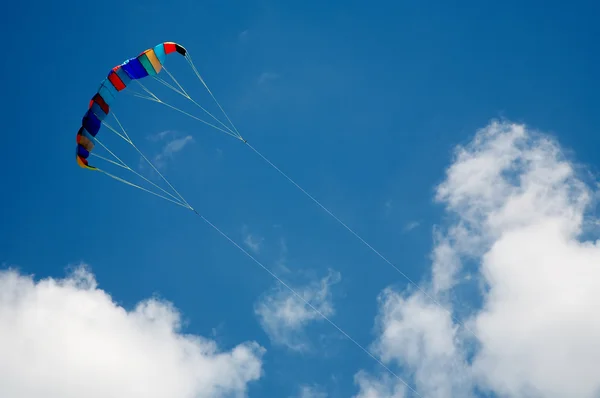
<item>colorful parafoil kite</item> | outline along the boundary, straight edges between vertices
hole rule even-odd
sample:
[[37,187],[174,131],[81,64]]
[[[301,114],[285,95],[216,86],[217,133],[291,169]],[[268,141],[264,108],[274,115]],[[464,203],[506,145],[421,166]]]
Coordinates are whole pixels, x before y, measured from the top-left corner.
[[[189,54],[183,46],[173,42],[164,42],[149,49],[113,68],[102,82],[90,101],[77,134],[76,160],[79,166],[85,169],[96,170],[119,181],[162,198],[192,211],[233,244],[289,290],[297,297],[341,332],[355,344],[414,392],[417,392],[394,373],[390,369],[309,302],[237,243],[192,207],[184,198],[136,146],[116,117],[115,112],[111,113],[121,128],[121,132],[116,131],[105,120],[118,93],[126,89],[131,82],[137,82],[149,96],[132,93],[136,96],[161,104],[214,128],[241,141],[266,162],[355,236],[364,244],[401,273],[403,273],[397,268],[329,210],[245,140],[238,131],[216,99],[193,63]],[[164,66],[167,56],[172,53],[177,53],[183,56],[189,64],[195,74],[224,115],[231,126],[226,125],[195,101]],[[174,192],[169,192],[134,170],[113,153],[101,140],[96,138],[102,124],[114,132],[132,146]],[[222,128],[205,121],[162,100],[143,85],[141,80],[149,76],[153,78],[193,103],[220,124]],[[165,195],[150,190],[89,164],[88,159],[90,154],[128,170],[144,180]],[[92,152],[96,144],[105,148],[115,160],[110,160]],[[158,75],[163,70],[170,76],[175,85],[165,82]],[[421,288],[409,279],[411,283],[420,289]]]
[[83,168],[95,170],[97,168],[88,164],[88,158],[95,145],[94,138],[100,130],[102,122],[109,113],[111,105],[119,92],[125,89],[132,80],[144,79],[144,77],[157,75],[162,69],[168,54],[177,53],[186,56],[187,50],[182,46],[173,42],[164,42],[142,52],[137,57],[131,58],[112,69],[101,83],[97,92],[92,98],[89,103],[88,109],[82,119],[82,124],[76,136],[77,145],[76,150],[76,161]]

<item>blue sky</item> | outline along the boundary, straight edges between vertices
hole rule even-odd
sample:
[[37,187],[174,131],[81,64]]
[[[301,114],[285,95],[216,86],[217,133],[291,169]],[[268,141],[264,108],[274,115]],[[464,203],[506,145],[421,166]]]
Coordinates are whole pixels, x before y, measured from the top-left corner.
[[[57,3],[37,2],[5,5],[2,31],[5,42],[2,153],[2,198],[0,232],[0,263],[36,279],[66,277],[67,268],[85,262],[101,289],[127,310],[153,296],[172,302],[185,320],[183,332],[213,339],[224,352],[250,340],[267,349],[261,359],[262,375],[248,384],[249,397],[298,397],[303,386],[316,386],[326,397],[350,397],[360,393],[354,377],[361,369],[383,378],[379,365],[324,321],[308,319],[292,331],[282,327],[276,309],[285,297],[274,293],[275,281],[235,247],[189,211],[95,173],[78,168],[74,158],[75,136],[89,99],[112,67],[163,41],[176,41],[186,47],[203,77],[244,138],[415,281],[429,281],[435,269],[432,254],[441,246],[437,230],[449,237],[457,217],[474,228],[462,201],[453,202],[462,185],[436,204],[436,187],[447,179],[457,145],[469,145],[478,130],[488,128],[492,118],[521,124],[555,138],[578,172],[583,164],[595,180],[598,164],[599,89],[597,40],[600,28],[594,25],[600,6],[590,1],[505,2],[485,5],[480,2],[368,2],[184,1],[131,1],[121,5],[68,1]],[[318,294],[324,280],[329,295],[315,299],[341,328],[367,348],[377,337],[378,297],[387,286],[403,291],[408,281],[242,143],[161,105],[123,95],[113,108],[137,146],[152,159],[169,148],[172,155],[161,158],[161,170],[191,205],[293,287]],[[185,62],[173,55],[166,65],[188,92],[204,106],[221,116]],[[451,291],[461,301],[448,304],[460,314],[481,302],[476,282]],[[265,302],[267,321],[289,343],[310,347],[300,351],[276,343],[255,311]],[[117,154],[135,168],[141,163],[135,152],[102,129]],[[185,100],[154,85],[174,105],[186,107]],[[491,148],[474,143],[473,156]],[[489,381],[487,388],[499,394],[497,385]],[[261,242],[257,253],[247,242]],[[288,316],[310,316],[293,306],[299,311]],[[390,365],[404,376],[407,370]]]

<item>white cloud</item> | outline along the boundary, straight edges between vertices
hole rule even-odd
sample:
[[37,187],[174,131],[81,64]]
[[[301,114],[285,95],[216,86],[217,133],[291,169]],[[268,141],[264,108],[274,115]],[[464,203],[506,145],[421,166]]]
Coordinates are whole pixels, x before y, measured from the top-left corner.
[[385,374],[380,377],[375,377],[370,375],[364,371],[359,371],[355,376],[355,382],[359,388],[359,394],[354,397],[357,398],[406,398],[405,393],[406,389],[404,385],[400,383],[396,383],[391,380],[389,374]]
[[228,351],[220,352],[214,341],[199,336],[183,334],[180,330],[180,315],[171,304],[155,299],[145,300],[129,311],[117,305],[107,293],[97,287],[94,276],[83,268],[78,268],[65,279],[46,279],[38,281],[12,270],[0,272],[0,396],[27,398],[78,398],[84,395],[90,398],[120,397],[143,398],[175,397],[186,398],[244,396],[249,383],[261,377],[263,348],[251,342],[241,344]]
[[403,227],[404,232],[409,232],[416,228],[420,226],[420,222],[418,221],[412,221],[408,223]]
[[242,233],[244,236],[244,243],[249,249],[255,253],[259,253],[261,249],[261,247],[264,241],[264,237],[258,237],[248,231],[248,227],[245,225],[242,229]]
[[163,150],[162,154],[165,156],[170,156],[177,152],[181,151],[187,144],[194,141],[193,136],[189,135],[182,138],[175,139],[166,144]]
[[244,244],[250,249],[257,254],[260,250],[261,245],[263,241],[263,239],[262,238],[258,238],[251,234],[247,234],[244,239]]
[[159,154],[155,156],[155,163],[164,166],[165,158],[170,158],[176,153],[182,150],[190,143],[194,142],[194,138],[190,135],[181,138],[177,138],[173,139],[164,145],[162,150]]
[[[470,145],[458,148],[454,162],[448,169],[446,179],[438,186],[437,199],[444,203],[453,221],[447,230],[436,233],[436,245],[432,254],[432,281],[429,291],[450,309],[457,309],[451,297],[459,297],[467,282],[479,286],[483,307],[473,310],[467,326],[476,334],[477,339],[453,323],[448,313],[433,304],[421,293],[401,293],[387,288],[380,297],[379,336],[373,344],[384,361],[401,365],[421,395],[430,397],[476,396],[475,389],[492,392],[500,396],[513,398],[562,397],[595,398],[600,397],[600,346],[598,338],[600,334],[600,250],[598,242],[582,241],[587,214],[594,197],[592,190],[576,172],[576,166],[564,157],[558,144],[547,136],[515,124],[494,122],[477,133]],[[378,397],[391,397],[390,388],[400,384],[390,378],[382,379],[362,371],[356,375],[360,398],[370,397],[369,391],[379,391]]]
[[[255,305],[255,311],[263,328],[274,344],[285,346],[292,350],[303,351],[309,349],[309,345],[305,338],[305,329],[310,322],[323,320],[323,318],[286,288],[279,285],[263,297]],[[334,308],[331,295],[331,286],[340,281],[340,274],[330,270],[329,274],[320,280],[298,288],[293,287],[295,291],[324,315],[328,317],[334,314]]]
[[328,397],[327,393],[323,391],[323,389],[318,386],[312,385],[305,385],[301,386],[299,394],[298,393],[297,398],[326,398]]
[[[159,169],[161,169],[165,167],[169,158],[171,158],[177,153],[183,150],[188,145],[195,142],[193,136],[189,135],[180,137],[177,132],[170,130],[166,130],[146,137],[150,140],[155,142],[168,140],[163,145],[159,153],[153,157],[153,165]],[[146,169],[147,167],[146,161],[142,158],[140,158],[140,169]]]
[[[386,289],[380,296],[380,314],[378,320],[379,337],[372,347],[384,363],[395,363],[414,372],[413,383],[409,383],[424,397],[467,397],[471,385],[469,365],[464,361],[455,326],[447,311],[427,301],[422,294],[413,294],[406,298],[391,289]],[[403,384],[394,385],[390,382],[398,379],[387,379],[386,383],[367,383],[368,388],[396,394],[401,398],[406,391]],[[367,380],[363,374],[361,381]],[[379,395],[383,398],[390,395]]]
[[175,135],[176,133],[175,131],[171,130],[166,130],[147,136],[147,140],[148,139],[155,142],[163,140],[170,135]]

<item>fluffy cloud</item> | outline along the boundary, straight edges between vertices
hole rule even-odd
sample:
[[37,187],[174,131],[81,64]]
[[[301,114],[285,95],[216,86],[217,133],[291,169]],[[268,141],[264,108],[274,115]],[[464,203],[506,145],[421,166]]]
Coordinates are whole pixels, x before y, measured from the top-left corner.
[[244,241],[245,246],[255,253],[259,253],[262,245],[264,241],[264,238],[256,235],[249,232],[249,228],[247,226],[243,226],[242,231],[244,238],[243,243]]
[[[255,313],[259,318],[261,325],[274,344],[284,346],[296,351],[304,351],[310,347],[305,340],[304,328],[312,321],[322,321],[323,318],[287,289],[279,285],[265,295],[255,304]],[[331,286],[340,281],[340,273],[330,271],[328,275],[318,281],[295,289],[295,291],[324,315],[328,317],[334,313],[334,308],[331,296]]]
[[111,397],[178,397],[185,398],[245,396],[247,384],[261,378],[263,348],[254,343],[243,343],[227,352],[221,352],[214,342],[199,336],[181,334],[180,329],[180,315],[169,303],[153,299],[140,302],[133,311],[128,311],[115,303],[108,294],[97,287],[94,276],[84,268],[78,268],[65,279],[47,279],[38,281],[12,270],[0,272],[0,396],[28,398]]
[[[420,292],[412,293],[387,289],[380,295],[380,311],[377,321],[379,334],[372,347],[385,362],[401,366],[421,395],[427,397],[474,397],[482,391],[513,398],[559,397],[595,398],[600,396],[600,345],[597,340],[600,335],[600,247],[596,242],[583,240],[596,187],[585,183],[576,166],[564,156],[558,143],[550,137],[517,124],[495,122],[478,132],[469,146],[457,148],[455,160],[446,172],[446,179],[438,186],[436,198],[446,206],[451,223],[444,231],[438,231],[432,257],[432,279],[428,291],[447,308],[439,308]],[[360,397],[405,397],[398,381],[361,372],[356,377]],[[463,297],[466,287],[477,288],[482,304],[459,323],[454,322],[446,309],[456,310],[461,303],[452,297]],[[462,321],[468,328],[461,328]]]
[[165,144],[164,145],[160,153],[155,156],[154,161],[157,167],[164,167],[166,163],[166,158],[171,158],[177,153],[184,149],[187,145],[194,142],[194,138],[190,135],[179,138],[172,139]]
[[[461,348],[457,329],[447,311],[432,303],[419,292],[404,298],[400,293],[387,288],[380,296],[380,312],[377,324],[380,334],[372,348],[384,363],[394,363],[407,369],[413,374],[412,381],[405,374],[401,377],[424,397],[468,397],[471,385],[471,371],[463,356],[464,352]],[[411,396],[405,385],[394,378],[387,377],[383,381],[369,376],[363,371],[355,378],[361,389],[360,398],[381,397],[405,398]]]
[[406,398],[405,394],[406,388],[404,384],[400,383],[395,383],[395,381],[390,379],[389,374],[384,374],[380,377],[375,377],[370,375],[364,371],[359,371],[355,376],[355,381],[358,385],[360,391],[356,398]]
[[297,397],[298,398],[327,398],[327,393],[322,390],[323,389],[318,386],[309,385],[305,385],[301,386],[300,391]]

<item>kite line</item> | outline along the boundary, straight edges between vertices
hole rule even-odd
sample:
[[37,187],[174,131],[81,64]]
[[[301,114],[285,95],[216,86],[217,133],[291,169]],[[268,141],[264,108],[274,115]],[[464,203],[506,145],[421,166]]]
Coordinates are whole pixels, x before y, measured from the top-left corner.
[[174,192],[177,196],[170,193],[151,181],[141,175],[129,166],[118,157],[104,144],[96,138],[96,142],[98,143],[111,154],[115,157],[116,162],[99,155],[92,154],[93,156],[107,161],[128,170],[142,178],[163,192],[168,196],[156,193],[99,168],[96,169],[111,178],[131,186],[153,194],[163,199],[192,211],[196,215],[232,244],[273,278],[314,311],[349,340],[364,352],[409,389],[420,398],[422,396],[401,377],[387,366],[379,359],[351,336],[343,329],[301,295],[293,288],[286,283],[275,273],[236,242],[228,235],[189,204],[186,200],[173,186],[163,174],[158,169],[142,152],[136,145],[124,129],[113,111],[113,115],[117,121],[122,130],[122,134],[117,131],[105,122],[102,122],[105,126],[132,146]]
[[169,83],[158,77],[154,78],[160,83],[181,95],[197,106],[223,126],[227,131],[217,127],[161,100],[145,86],[141,82],[137,81],[144,91],[150,95],[150,97],[134,93],[135,96],[162,104],[172,109],[182,113],[213,127],[241,141],[253,152],[269,165],[302,193],[330,216],[364,245],[381,259],[395,270],[412,285],[441,309],[447,312],[455,322],[461,326],[475,337],[477,337],[473,331],[453,314],[450,310],[446,308],[434,297],[418,284],[378,250],[368,242],[360,235],[337,216],[317,199],[303,188],[293,179],[254,147],[241,135],[223,108],[210,89],[193,62],[190,54],[188,50],[185,57],[192,70],[231,125],[231,129],[221,122],[192,98],[172,74],[163,67],[165,71],[178,87],[178,89]]
[[[200,74],[187,50],[177,43],[165,42],[151,48],[115,67],[102,82],[97,92],[92,99],[77,135],[77,162],[81,167],[97,171],[120,182],[149,193],[193,212],[252,260],[335,328],[418,396],[421,396],[410,385],[330,319],[288,285],[272,271],[191,206],[158,169],[142,152],[133,141],[110,107],[119,92],[123,91],[136,97],[160,104],[211,127],[215,130],[239,140],[258,156],[335,220],[363,244],[372,251],[439,307],[449,313],[453,320],[476,337],[474,333],[431,295],[416,283],[357,233],[354,229],[350,227],[245,139],[239,132]],[[177,53],[182,55],[229,123],[229,127],[194,100],[178,81],[166,68],[164,64],[168,56]],[[105,143],[96,136],[102,124],[135,149],[144,161],[149,164],[152,168],[174,192],[169,192],[136,171],[115,154]],[[149,75],[159,83],[188,100],[214,120],[208,121],[165,102],[143,84],[141,80]],[[145,188],[99,167],[88,163],[90,157],[105,161],[140,177],[158,191]],[[97,144],[108,152],[112,159],[92,151]],[[113,115],[120,131],[107,123],[106,118],[110,112]],[[162,71],[172,79],[171,83],[157,75]],[[143,92],[133,91],[132,84],[137,84]]]
[[[109,111],[120,90],[169,107],[212,127],[247,143],[239,133],[198,72],[185,48],[175,42],[163,42],[113,68],[101,83],[96,93],[89,102],[88,109],[82,118],[81,125],[76,136],[76,159],[79,166],[85,169],[96,171],[125,184],[152,194],[192,211],[286,288],[391,374],[417,395],[421,396],[405,380],[395,373],[379,359],[354,339],[345,331],[287,284],[272,271],[191,206],[158,169],[143,153],[134,142],[114,112]],[[168,54],[179,54],[185,57],[197,76],[204,85],[232,126],[233,130],[221,122],[194,100],[164,66]],[[174,192],[169,192],[136,171],[126,163],[97,136],[102,124],[137,151],[141,157],[161,178]],[[140,80],[150,75],[167,87],[190,100],[220,124],[223,128],[164,102],[147,88]],[[101,160],[137,175],[160,192],[150,190],[89,163],[89,157]],[[157,76],[162,69],[171,77],[175,85],[165,81]],[[107,123],[106,119],[110,112],[121,131]],[[140,93],[127,88],[135,82],[146,92]],[[98,154],[93,148],[101,146],[112,158]]]

